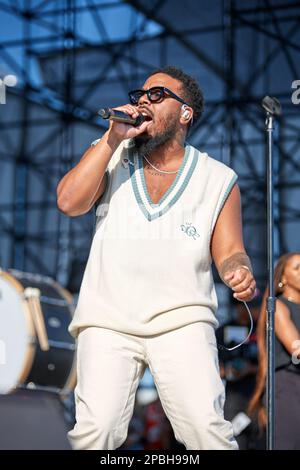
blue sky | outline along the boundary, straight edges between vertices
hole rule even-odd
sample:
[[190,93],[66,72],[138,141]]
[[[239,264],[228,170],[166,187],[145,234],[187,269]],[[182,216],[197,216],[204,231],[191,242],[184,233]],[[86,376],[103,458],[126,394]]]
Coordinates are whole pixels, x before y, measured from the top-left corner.
[[[144,16],[136,11],[130,6],[119,0],[76,0],[76,8],[94,4],[103,6],[99,9],[86,11],[83,10],[76,14],[76,34],[89,43],[98,44],[128,39],[134,31],[139,37],[156,35],[161,31],[161,27],[152,21],[144,21]],[[65,2],[48,0],[43,8],[38,9],[37,6],[44,2],[40,0],[31,0],[30,4],[32,9],[41,16],[36,20],[27,21],[17,13],[12,13],[6,10],[16,7],[18,10],[23,9],[26,3],[24,0],[14,1],[5,0],[0,2],[5,7],[0,9],[0,42],[24,39],[29,34],[33,40],[31,46],[34,52],[48,51],[54,48],[62,49],[65,45],[63,39],[58,37],[52,41],[39,41],[43,38],[57,35],[66,25],[66,19],[63,14],[50,14],[50,12],[64,6]],[[20,83],[22,82],[19,71],[15,69],[14,64],[22,65],[24,61],[24,43],[8,47],[3,50],[0,49],[0,77],[13,73],[17,74]],[[39,84],[40,80],[38,67],[33,59],[28,67],[33,83]]]

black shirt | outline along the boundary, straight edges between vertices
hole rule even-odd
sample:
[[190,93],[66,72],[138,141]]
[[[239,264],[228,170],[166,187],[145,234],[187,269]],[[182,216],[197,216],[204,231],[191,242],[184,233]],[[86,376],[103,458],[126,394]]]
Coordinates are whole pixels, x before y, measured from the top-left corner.
[[[285,368],[294,372],[300,373],[300,364],[293,364],[291,355],[284,346],[278,339],[275,335],[275,366],[276,370],[278,369]],[[295,303],[290,301],[282,295],[277,297],[287,306],[290,312],[291,319],[300,333],[300,304]]]

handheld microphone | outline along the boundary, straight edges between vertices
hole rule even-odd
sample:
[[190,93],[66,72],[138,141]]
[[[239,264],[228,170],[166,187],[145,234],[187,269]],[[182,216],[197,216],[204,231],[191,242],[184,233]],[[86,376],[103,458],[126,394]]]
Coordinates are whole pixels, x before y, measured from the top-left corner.
[[118,122],[122,122],[136,127],[140,125],[141,123],[145,121],[145,116],[141,114],[140,114],[135,118],[133,118],[127,114],[121,111],[110,108],[103,108],[98,111],[98,114],[104,119],[108,119],[113,120]]

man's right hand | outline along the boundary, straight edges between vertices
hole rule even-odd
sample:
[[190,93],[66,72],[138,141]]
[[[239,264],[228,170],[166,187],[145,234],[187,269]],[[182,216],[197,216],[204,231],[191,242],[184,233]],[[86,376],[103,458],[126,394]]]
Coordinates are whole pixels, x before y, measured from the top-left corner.
[[[110,136],[120,141],[126,139],[133,138],[142,133],[146,131],[151,121],[144,121],[137,127],[112,120],[110,120],[109,131]],[[121,111],[125,113],[134,118],[136,118],[139,114],[136,107],[129,104],[114,108],[113,109]]]

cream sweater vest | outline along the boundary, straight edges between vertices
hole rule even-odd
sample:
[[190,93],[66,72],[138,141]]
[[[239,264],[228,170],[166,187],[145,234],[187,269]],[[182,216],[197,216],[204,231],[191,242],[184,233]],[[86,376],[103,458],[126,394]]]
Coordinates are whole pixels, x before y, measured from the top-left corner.
[[186,144],[184,159],[173,183],[157,204],[153,204],[147,190],[143,169],[143,159],[136,153],[133,141],[128,140],[121,144],[110,160],[107,170],[109,177],[106,190],[96,205],[96,224],[89,256],[81,286],[77,306],[69,330],[76,337],[81,327],[96,326],[136,335],[150,335],[162,333],[194,322],[205,321],[218,327],[218,322],[215,315],[218,304],[211,269],[210,241],[217,218],[228,195],[237,179],[237,175],[231,168]]

